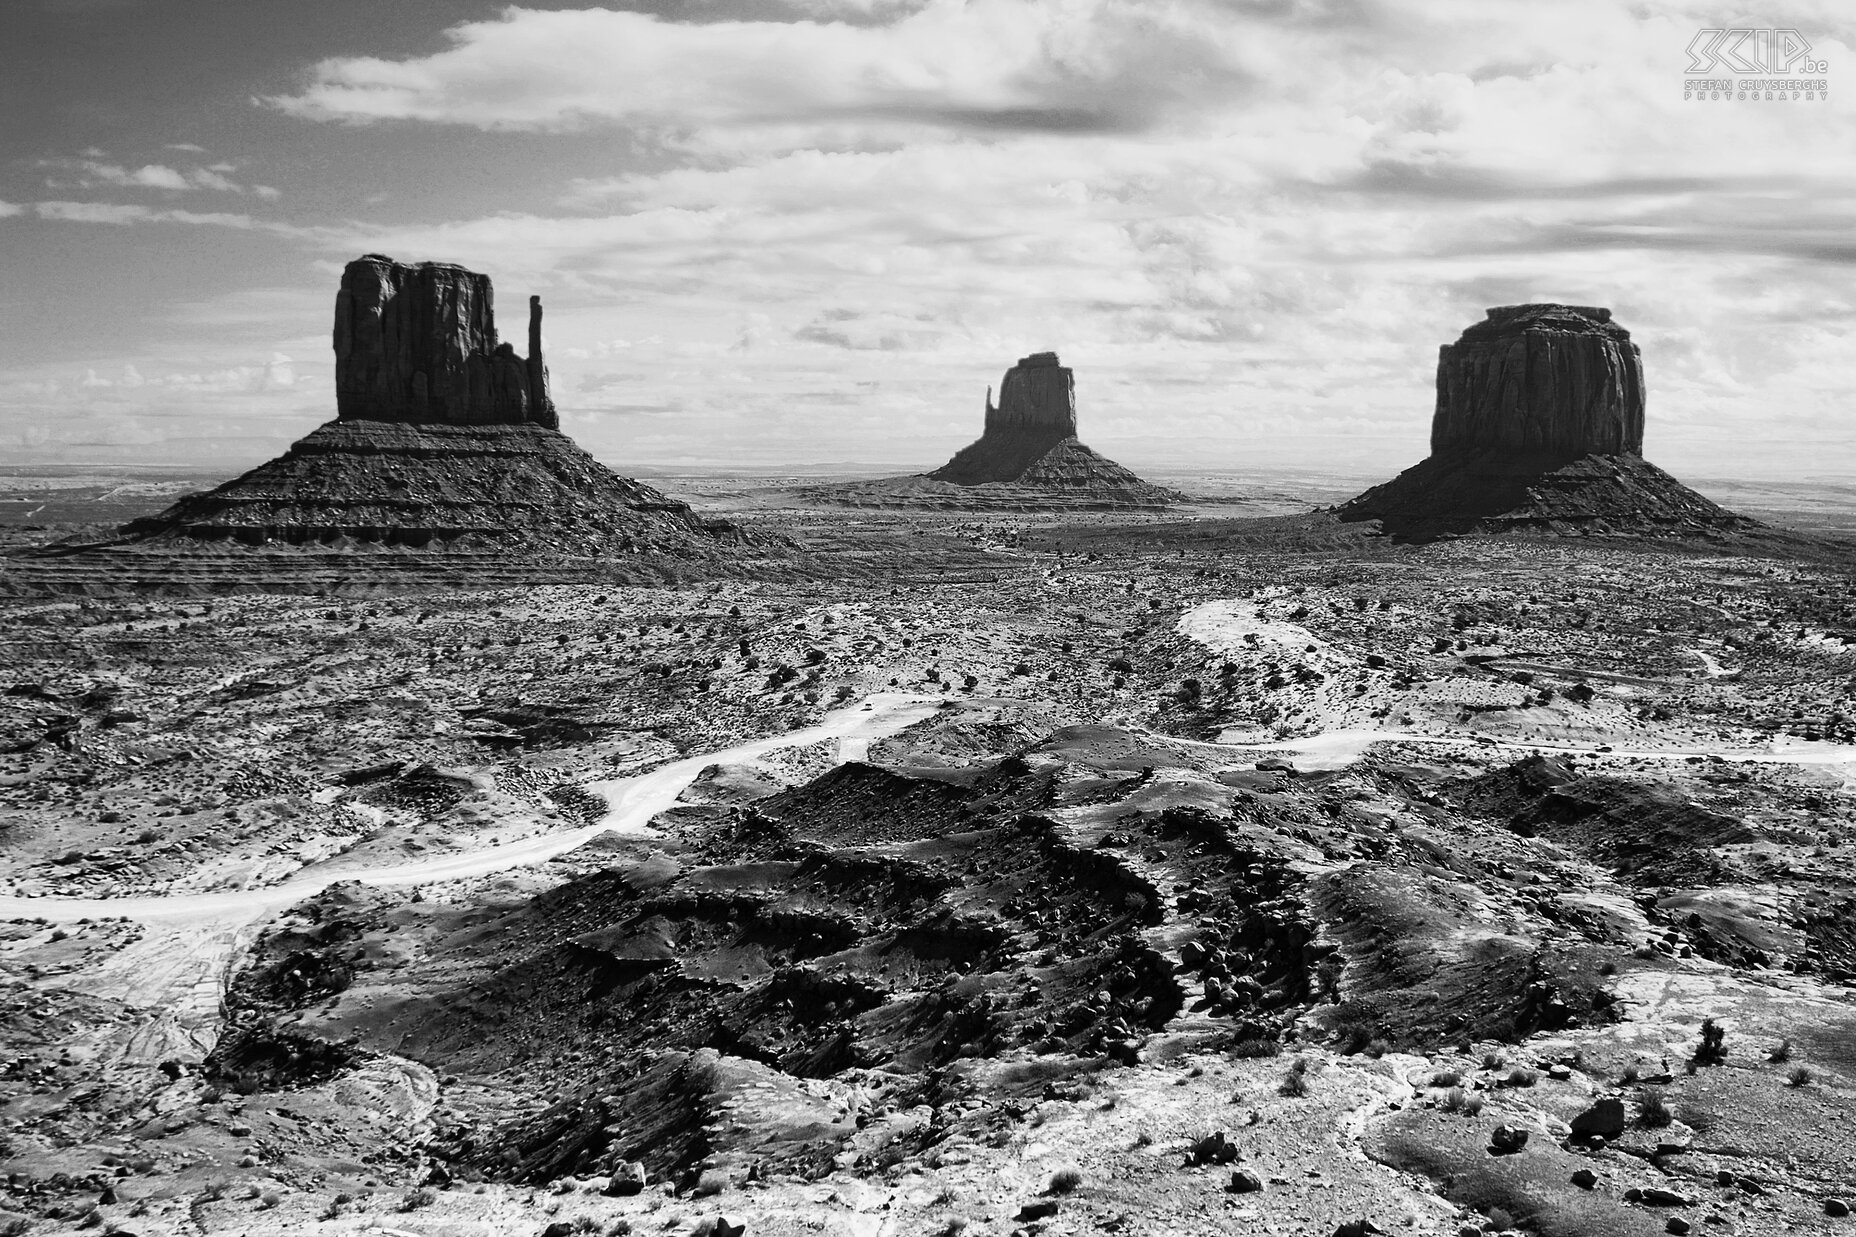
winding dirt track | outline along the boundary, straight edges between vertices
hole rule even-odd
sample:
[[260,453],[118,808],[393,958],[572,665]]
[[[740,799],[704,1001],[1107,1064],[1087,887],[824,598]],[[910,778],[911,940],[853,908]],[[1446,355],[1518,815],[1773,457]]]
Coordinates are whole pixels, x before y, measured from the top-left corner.
[[680,760],[638,776],[591,783],[584,787],[608,800],[607,815],[593,825],[408,863],[367,868],[325,864],[306,867],[278,884],[256,888],[165,896],[78,898],[0,896],[0,918],[26,917],[66,923],[88,918],[124,917],[144,924],[144,935],[93,969],[61,980],[59,985],[140,1008],[141,1017],[119,1026],[101,1047],[110,1062],[124,1065],[170,1059],[198,1061],[211,1049],[219,1031],[221,991],[228,975],[270,914],[343,881],[388,887],[462,879],[547,861],[607,831],[654,836],[648,821],[670,806],[699,773],[709,765],[753,759],[775,749],[838,739],[840,760],[865,758],[871,740],[898,732],[934,714],[942,698],[883,692],[831,713],[817,725]]
[[596,824],[404,863],[366,868],[312,864],[277,884],[255,888],[176,895],[86,898],[0,896],[0,918],[21,916],[64,922],[85,918],[120,917],[146,922],[255,915],[308,898],[336,883],[350,881],[381,887],[414,885],[467,878],[540,863],[578,847],[605,831],[654,836],[647,822],[669,806],[706,766],[753,759],[773,750],[838,739],[842,754],[863,755],[872,739],[892,734],[933,715],[941,698],[885,692],[827,715],[820,724],[670,763],[643,775],[589,783],[583,788],[607,799],[608,813]]

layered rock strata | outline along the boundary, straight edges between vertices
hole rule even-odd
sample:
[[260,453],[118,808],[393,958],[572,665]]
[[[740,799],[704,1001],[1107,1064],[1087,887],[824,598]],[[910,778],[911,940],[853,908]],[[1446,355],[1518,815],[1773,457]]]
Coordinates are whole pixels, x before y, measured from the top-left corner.
[[1719,507],[1642,458],[1645,388],[1639,350],[1605,307],[1529,304],[1494,308],[1439,353],[1431,457],[1339,508],[1342,520],[1377,520],[1394,536],[1416,540],[1477,530],[1610,531],[1672,535],[1756,524]]
[[438,263],[402,264],[380,255],[367,255],[346,265],[336,299],[333,331],[338,419],[461,425],[534,425],[558,429],[558,418],[550,398],[540,338],[542,313],[539,296],[529,298],[528,357],[518,356],[511,344],[498,342],[490,278],[454,265]]

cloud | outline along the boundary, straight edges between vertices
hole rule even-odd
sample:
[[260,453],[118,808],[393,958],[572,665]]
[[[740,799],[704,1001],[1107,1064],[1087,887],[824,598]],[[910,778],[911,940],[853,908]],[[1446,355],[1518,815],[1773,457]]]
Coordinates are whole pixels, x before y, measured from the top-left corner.
[[21,205],[0,200],[0,218],[20,215],[25,213],[27,208]]
[[[40,166],[52,169],[54,174],[46,180],[47,187],[59,190],[109,188],[149,189],[175,193],[206,191],[240,194],[253,193],[266,198],[278,197],[277,190],[262,186],[247,186],[232,180],[229,174],[237,170],[236,165],[222,161],[211,165],[179,168],[153,162],[133,167],[109,161],[99,152],[87,150],[82,157],[41,161]],[[199,147],[183,144],[167,148],[202,152]]]
[[179,209],[158,209],[132,203],[83,202],[66,200],[48,200],[32,204],[30,209],[40,219],[57,222],[126,226],[163,223],[175,223],[192,226],[219,227],[245,231],[261,231],[289,237],[320,238],[329,235],[329,230],[255,218],[247,214],[226,212],[198,212]]
[[[1437,348],[1495,304],[1546,299],[1609,305],[1645,348],[1654,456],[1673,466],[1822,443],[1812,458],[1856,461],[1856,441],[1835,427],[1851,381],[1848,213],[1856,203],[1856,118],[1840,105],[1683,102],[1684,47],[1714,17],[1701,0],[1490,5],[1484,0],[752,0],[712,0],[682,22],[635,12],[506,10],[499,19],[461,24],[433,55],[326,60],[269,105],[326,127],[316,137],[339,153],[355,127],[393,122],[392,142],[418,143],[421,124],[602,136],[522,141],[521,196],[503,210],[388,216],[363,211],[376,198],[412,201],[417,159],[354,199],[355,220],[180,211],[160,199],[25,207],[45,221],[266,231],[315,256],[316,285],[170,313],[178,335],[219,334],[222,318],[250,344],[242,357],[163,365],[107,354],[21,379],[73,393],[94,368],[91,396],[145,424],[264,390],[267,407],[325,415],[327,281],[359,252],[458,262],[493,275],[507,304],[543,292],[557,403],[590,448],[610,459],[804,459],[825,439],[836,457],[928,467],[974,436],[983,391],[1017,355],[1054,347],[1076,368],[1084,437],[1133,465],[1145,459],[1348,463],[1370,472],[1423,455]],[[1833,65],[1851,64],[1852,20],[1842,0],[1801,0],[1789,14]],[[204,192],[268,199],[237,167],[190,155],[148,160]],[[82,157],[134,177],[143,170],[95,151]],[[609,141],[615,155],[586,172],[588,148]],[[98,182],[122,197],[174,188]],[[508,173],[482,141],[485,181]]]
[[1174,8],[1126,0],[936,0],[882,25],[808,20],[677,23],[644,13],[603,10],[543,11],[509,8],[498,21],[468,22],[446,32],[452,46],[433,55],[402,60],[355,56],[322,61],[299,92],[264,100],[297,116],[359,124],[388,120],[440,121],[490,129],[565,130],[615,122],[676,135],[709,126],[770,129],[793,123],[849,125],[863,131],[915,128],[1003,132],[1112,132],[1144,129],[1189,96],[1242,94],[1255,81],[1241,46]]

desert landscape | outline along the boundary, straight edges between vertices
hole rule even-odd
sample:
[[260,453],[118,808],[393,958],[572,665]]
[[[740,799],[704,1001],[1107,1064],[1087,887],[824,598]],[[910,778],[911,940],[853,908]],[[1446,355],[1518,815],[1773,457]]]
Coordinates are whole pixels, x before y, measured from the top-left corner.
[[[1348,504],[1151,485],[1119,467],[886,484],[713,478],[684,501],[608,473],[530,410],[549,408],[541,363],[508,362],[513,406],[441,405],[435,372],[467,373],[496,337],[480,275],[371,257],[349,265],[337,307],[337,390],[403,372],[273,462],[200,495],[94,474],[16,480],[46,511],[114,517],[10,527],[0,814],[0,1123],[10,1232],[241,1233],[1534,1233],[1550,1235],[1842,1231],[1856,1190],[1856,888],[1856,606],[1851,542],[1733,514],[1645,462],[1636,350],[1603,309],[1501,308],[1442,356],[1432,459]],[[1067,369],[1033,401],[1052,428],[1016,456],[1081,455]],[[455,364],[356,325],[437,312]],[[970,458],[992,447],[1026,382],[1009,379]]]
[[1856,305],[1849,294],[1856,124],[1843,94],[1856,14],[1831,0],[1748,16],[1684,0],[1506,5],[1417,0],[318,0],[17,0],[0,53],[0,1086],[1,1237],[1856,1237]]

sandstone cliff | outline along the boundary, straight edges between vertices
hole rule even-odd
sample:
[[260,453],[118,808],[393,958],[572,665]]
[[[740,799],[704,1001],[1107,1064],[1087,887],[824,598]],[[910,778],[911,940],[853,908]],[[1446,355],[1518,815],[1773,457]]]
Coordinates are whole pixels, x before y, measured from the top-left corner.
[[336,299],[333,337],[338,419],[462,425],[535,425],[558,429],[558,419],[550,398],[540,340],[541,310],[539,297],[530,297],[527,359],[517,355],[512,345],[498,342],[490,278],[454,265],[435,263],[405,265],[379,255],[368,255],[347,264]]
[[1486,319],[1466,329],[1456,343],[1440,348],[1432,445],[1433,454],[1460,448],[1488,448],[1580,454],[1641,454],[1644,424],[1644,388],[1639,350],[1605,308],[1541,304],[1489,308]]

